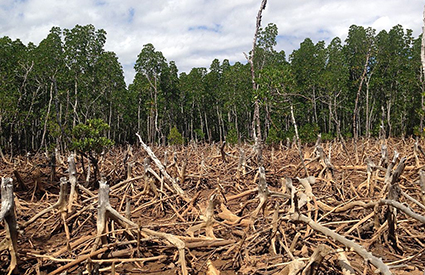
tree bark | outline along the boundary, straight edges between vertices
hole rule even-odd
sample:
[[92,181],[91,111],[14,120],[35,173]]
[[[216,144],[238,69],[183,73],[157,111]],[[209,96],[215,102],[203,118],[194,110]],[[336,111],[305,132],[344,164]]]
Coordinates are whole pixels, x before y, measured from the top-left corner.
[[[261,134],[260,113],[260,102],[258,96],[257,96],[254,103],[254,107],[253,128],[255,137],[255,146],[257,150],[257,161],[259,166],[263,165],[262,164],[262,138]],[[262,15],[262,11],[266,8],[267,0],[262,0],[257,16],[256,21],[256,27],[254,35],[252,49],[250,57],[248,59],[249,65],[250,63],[251,73],[252,85],[254,93],[258,90],[258,86],[256,82],[254,63],[255,49],[259,30],[261,26]]]
[[1,187],[1,196],[2,200],[0,214],[0,223],[4,218],[5,222],[6,236],[8,239],[9,245],[9,249],[11,260],[8,274],[10,274],[16,269],[18,261],[17,248],[17,241],[18,235],[16,219],[15,212],[15,208],[13,190],[12,178],[2,178]]

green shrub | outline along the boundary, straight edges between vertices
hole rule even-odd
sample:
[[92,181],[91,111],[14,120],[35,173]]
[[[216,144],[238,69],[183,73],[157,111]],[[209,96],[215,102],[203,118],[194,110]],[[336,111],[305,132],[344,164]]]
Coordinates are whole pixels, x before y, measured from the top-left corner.
[[168,140],[169,145],[183,145],[184,143],[184,139],[183,137],[176,127],[175,125],[170,131],[170,132],[167,138]]
[[281,135],[280,131],[273,127],[269,129],[268,135],[266,140],[266,144],[268,144],[272,145],[277,144],[281,141],[282,141]]
[[299,132],[299,136],[302,142],[308,143],[312,143],[316,141],[320,130],[318,125],[316,124],[310,124],[310,123],[301,126]]
[[227,143],[233,145],[237,144],[238,142],[238,134],[233,124],[231,124],[230,128],[227,133],[226,140]]
[[73,137],[71,145],[71,150],[76,150],[82,153],[88,154],[91,157],[94,153],[99,154],[106,148],[113,145],[114,143],[113,141],[101,135],[106,131],[110,129],[109,125],[101,119],[90,119],[84,124],[79,124],[74,127],[72,131]]
[[89,158],[94,168],[94,186],[97,186],[97,179],[99,178],[100,174],[98,163],[99,154],[103,152],[103,150],[113,145],[114,143],[113,141],[103,136],[103,134],[111,127],[101,119],[90,119],[84,124],[79,124],[75,126],[72,130],[73,137],[70,148],[72,150],[77,150],[80,155]]

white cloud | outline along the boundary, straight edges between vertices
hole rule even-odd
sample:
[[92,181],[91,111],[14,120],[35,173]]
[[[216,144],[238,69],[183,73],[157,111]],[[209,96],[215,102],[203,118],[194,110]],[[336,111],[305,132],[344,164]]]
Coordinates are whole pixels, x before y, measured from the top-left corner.
[[[251,48],[257,12],[260,5],[260,0],[145,0],[79,0],[67,1],[45,0],[2,0],[0,4],[0,36],[8,36],[14,39],[19,38],[25,43],[32,42],[36,44],[46,37],[51,27],[71,28],[77,25],[93,24],[97,28],[105,29],[108,34],[105,49],[116,52],[124,68],[127,83],[131,83],[134,76],[133,65],[143,46],[151,42],[169,61],[174,60],[180,71],[190,71],[191,68],[200,66],[208,68],[214,58],[245,62],[243,52],[248,52]],[[301,0],[297,1],[287,0],[269,0],[266,9],[263,13],[263,27],[270,22],[276,23],[279,29],[278,50],[285,50],[287,57],[307,37],[316,42],[323,39],[327,43],[335,37],[346,38],[349,26],[353,24],[387,30],[397,24],[413,30],[413,34],[416,38],[421,32],[423,3],[419,0],[402,1],[396,0]]]

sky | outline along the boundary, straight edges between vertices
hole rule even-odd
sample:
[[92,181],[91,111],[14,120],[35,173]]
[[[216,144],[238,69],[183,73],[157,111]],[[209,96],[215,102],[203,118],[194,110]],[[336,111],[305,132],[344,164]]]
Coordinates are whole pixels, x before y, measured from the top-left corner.
[[[231,62],[246,62],[244,54],[251,50],[257,14],[262,0],[63,0],[0,0],[0,37],[7,36],[14,40],[19,38],[25,44],[31,42],[37,45],[46,37],[53,26],[71,30],[76,25],[92,24],[98,29],[103,29],[108,33],[104,50],[116,52],[123,67],[127,85],[133,82],[135,72],[133,66],[144,44],[152,43],[157,51],[161,51],[168,61],[175,61],[180,72],[188,72],[195,67],[209,67],[215,58],[222,60],[227,59]],[[300,43],[306,38],[312,39],[314,43],[323,40],[328,44],[334,37],[339,37],[344,41],[351,25],[371,27],[378,31],[389,30],[398,23],[405,29],[412,29],[414,37],[418,37],[422,31],[422,17],[425,1],[415,0],[268,0],[262,18],[262,27],[275,22],[279,31],[276,50],[284,50],[287,57],[295,49],[299,48]]]

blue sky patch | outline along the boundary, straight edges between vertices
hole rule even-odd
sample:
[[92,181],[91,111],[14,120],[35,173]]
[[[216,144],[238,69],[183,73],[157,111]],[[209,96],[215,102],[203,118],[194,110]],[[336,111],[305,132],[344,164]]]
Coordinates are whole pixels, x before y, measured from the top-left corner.
[[215,24],[212,26],[201,25],[197,26],[192,26],[187,29],[190,31],[196,31],[196,30],[212,32],[219,33],[222,28],[223,27],[219,24]]
[[128,10],[128,16],[127,21],[128,23],[132,23],[134,18],[135,13],[135,9],[132,7]]

